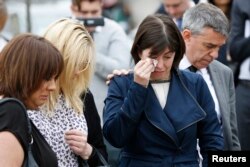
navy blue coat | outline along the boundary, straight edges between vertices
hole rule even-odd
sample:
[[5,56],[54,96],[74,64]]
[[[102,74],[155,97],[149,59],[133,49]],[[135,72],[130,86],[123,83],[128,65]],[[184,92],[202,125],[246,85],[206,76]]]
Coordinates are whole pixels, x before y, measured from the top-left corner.
[[110,83],[107,97],[105,101],[105,109],[103,117],[104,121],[103,132],[105,137],[113,146],[122,148],[119,166],[143,167],[162,166],[166,167],[170,166],[187,167],[198,167],[197,138],[199,138],[199,143],[204,160],[202,165],[207,166],[207,157],[206,152],[209,150],[223,150],[223,139],[220,125],[216,114],[213,100],[206,84],[201,76],[190,72],[182,71],[178,74],[175,70],[172,74],[166,106],[162,109],[153,90],[151,85],[146,88],[134,82],[133,81],[133,74],[115,77]]

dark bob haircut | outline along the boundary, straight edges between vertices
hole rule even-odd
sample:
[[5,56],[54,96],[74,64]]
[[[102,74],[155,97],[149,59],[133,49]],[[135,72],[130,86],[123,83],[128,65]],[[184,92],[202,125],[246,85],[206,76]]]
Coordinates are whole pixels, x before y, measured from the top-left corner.
[[169,16],[160,14],[156,14],[154,15],[150,15],[145,18],[140,25],[137,31],[131,51],[131,54],[134,60],[135,65],[139,61],[140,61],[139,53],[146,49],[151,48],[151,55],[158,55],[164,51],[167,47],[170,51],[171,52],[175,52],[175,56],[172,68],[178,68],[179,63],[182,58],[184,53],[185,53],[185,44],[181,34],[173,20]]
[[13,97],[18,99],[24,102],[30,95],[40,87],[43,81],[52,79],[55,75],[56,79],[62,71],[63,67],[63,60],[62,56],[58,50],[48,41],[42,37],[26,33],[15,37],[3,48],[3,49],[0,55],[0,95],[3,95],[5,97]]

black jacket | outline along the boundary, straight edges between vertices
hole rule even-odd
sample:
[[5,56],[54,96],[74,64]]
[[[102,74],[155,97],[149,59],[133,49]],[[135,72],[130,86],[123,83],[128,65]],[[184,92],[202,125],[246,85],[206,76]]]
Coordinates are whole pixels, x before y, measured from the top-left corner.
[[240,66],[243,61],[250,56],[250,46],[249,48],[250,40],[250,36],[246,37],[245,36],[244,31],[245,33],[245,24],[246,20],[250,20],[250,5],[247,4],[250,2],[243,0],[237,0],[233,1],[233,4],[231,12],[231,33],[229,37],[229,44],[230,54],[234,62],[238,62],[238,66],[236,69],[236,76],[235,74],[236,83],[237,85],[237,82],[239,71]]
[[[108,155],[106,149],[106,147],[104,143],[102,130],[101,126],[100,117],[97,111],[93,96],[90,90],[86,94],[82,96],[82,98],[84,101],[85,108],[84,111],[85,118],[87,122],[88,130],[88,140],[87,138],[88,143],[92,145],[94,150],[95,149],[98,149],[99,151],[107,161],[108,157]],[[97,154],[94,153],[95,152],[93,149],[93,152],[94,154],[89,158],[88,163],[90,167],[94,167],[100,165],[102,165],[97,155]]]

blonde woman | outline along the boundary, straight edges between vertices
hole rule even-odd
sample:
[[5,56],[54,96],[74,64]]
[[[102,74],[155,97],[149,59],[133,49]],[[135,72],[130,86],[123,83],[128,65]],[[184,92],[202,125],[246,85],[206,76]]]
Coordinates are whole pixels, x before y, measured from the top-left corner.
[[[52,148],[56,154],[58,159],[58,166],[78,166],[79,164],[78,158],[90,161],[89,164],[94,161],[94,164],[89,166],[94,166],[98,165],[98,161],[95,158],[95,147],[101,149],[100,151],[106,156],[105,146],[103,143],[102,133],[100,123],[100,119],[96,109],[93,97],[88,88],[94,67],[94,45],[91,37],[83,25],[80,24],[75,21],[64,18],[56,21],[49,26],[44,33],[44,37],[56,46],[63,56],[65,65],[62,74],[58,80],[57,90],[51,95],[49,103],[38,112],[29,111],[29,115],[44,136],[46,140]],[[86,122],[85,113],[90,113],[91,120]],[[97,132],[89,131],[94,125]],[[89,139],[92,135],[94,137],[90,142]]]

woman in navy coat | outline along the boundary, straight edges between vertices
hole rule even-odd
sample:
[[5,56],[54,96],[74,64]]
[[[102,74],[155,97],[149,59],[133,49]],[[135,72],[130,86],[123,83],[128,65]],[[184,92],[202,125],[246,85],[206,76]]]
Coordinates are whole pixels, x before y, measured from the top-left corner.
[[112,79],[110,83],[107,97],[105,101],[104,122],[103,130],[105,138],[114,146],[122,148],[119,164],[119,166],[144,167],[161,166],[168,167],[176,166],[179,167],[198,167],[197,139],[199,139],[199,144],[203,158],[203,166],[207,166],[207,151],[212,150],[223,150],[223,139],[220,125],[217,118],[215,111],[214,103],[207,86],[202,77],[197,74],[186,71],[178,71],[178,65],[185,52],[185,45],[180,33],[172,19],[165,15],[156,14],[146,17],[141,24],[137,32],[131,52],[136,65],[133,72],[125,76],[117,76]]

